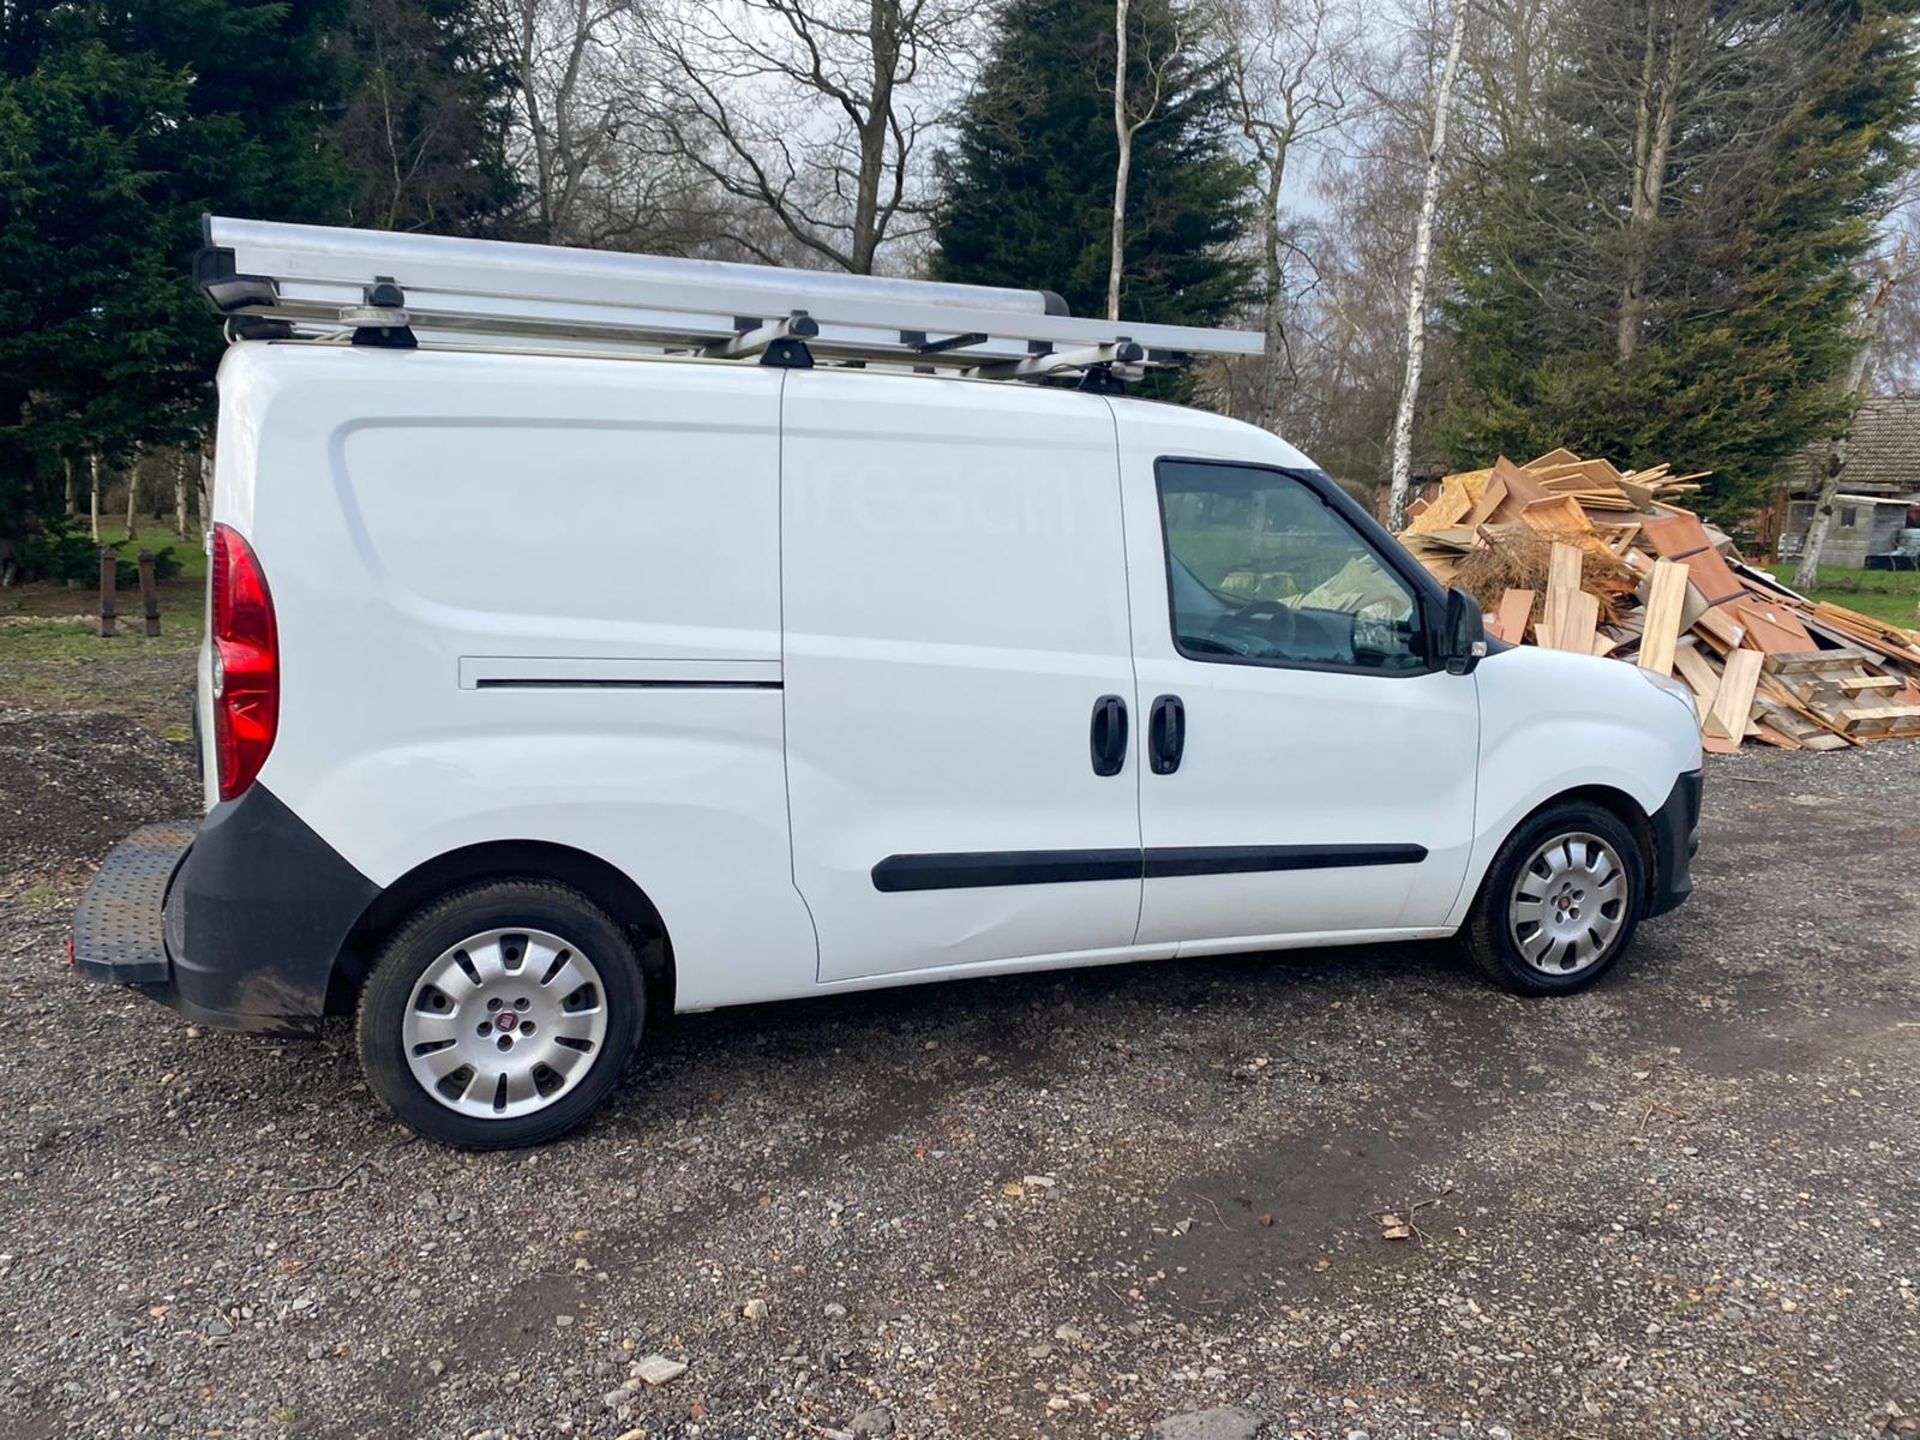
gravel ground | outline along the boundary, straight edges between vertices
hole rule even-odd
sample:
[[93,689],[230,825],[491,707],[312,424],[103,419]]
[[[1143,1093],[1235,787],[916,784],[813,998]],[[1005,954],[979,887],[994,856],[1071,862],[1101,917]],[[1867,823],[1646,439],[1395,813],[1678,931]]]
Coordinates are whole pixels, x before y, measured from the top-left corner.
[[[1751,750],[1711,764],[1696,898],[1643,931],[1635,955],[1596,990],[1556,1004],[1496,995],[1441,946],[1374,948],[1021,977],[684,1017],[660,1027],[612,1103],[584,1132],[539,1152],[468,1157],[415,1142],[378,1115],[340,1027],[313,1045],[198,1032],[149,1002],[80,981],[63,964],[67,910],[106,848],[131,826],[194,808],[188,747],[120,715],[0,703],[0,1434],[10,1437],[211,1436],[1206,1437],[1873,1436],[1920,1428],[1920,745],[1894,744],[1829,756]],[[1410,1239],[1385,1239],[1385,1213],[1412,1223]],[[654,1356],[687,1368],[651,1386]]]

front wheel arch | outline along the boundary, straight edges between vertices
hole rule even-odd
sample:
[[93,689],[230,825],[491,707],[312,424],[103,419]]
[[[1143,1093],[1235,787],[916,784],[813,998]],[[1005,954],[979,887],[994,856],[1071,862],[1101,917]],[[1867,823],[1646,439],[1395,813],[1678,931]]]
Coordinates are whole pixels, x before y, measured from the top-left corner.
[[[1591,786],[1564,791],[1526,812],[1501,840],[1487,866],[1457,937],[1466,953],[1491,981],[1515,993],[1534,995],[1565,993],[1596,981],[1628,951],[1640,922],[1648,916],[1660,861],[1651,821],[1630,796],[1607,787]],[[1639,882],[1624,929],[1615,944],[1598,965],[1569,977],[1569,984],[1555,984],[1528,973],[1508,952],[1513,948],[1504,933],[1504,899],[1493,892],[1506,884],[1518,844],[1536,839],[1544,820],[1575,822],[1582,813],[1618,826]]]

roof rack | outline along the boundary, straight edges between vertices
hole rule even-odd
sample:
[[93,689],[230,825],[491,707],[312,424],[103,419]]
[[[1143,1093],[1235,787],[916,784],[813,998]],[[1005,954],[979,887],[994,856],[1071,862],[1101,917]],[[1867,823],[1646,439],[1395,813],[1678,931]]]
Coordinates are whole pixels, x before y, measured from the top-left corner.
[[421,344],[566,353],[666,353],[804,367],[818,363],[873,364],[1023,381],[1079,372],[1095,387],[1137,377],[1146,364],[1180,363],[1196,355],[1260,354],[1264,338],[1257,332],[1074,318],[1053,293],[502,242],[209,217],[204,222],[206,245],[194,262],[195,282],[236,338],[311,338],[401,349]]

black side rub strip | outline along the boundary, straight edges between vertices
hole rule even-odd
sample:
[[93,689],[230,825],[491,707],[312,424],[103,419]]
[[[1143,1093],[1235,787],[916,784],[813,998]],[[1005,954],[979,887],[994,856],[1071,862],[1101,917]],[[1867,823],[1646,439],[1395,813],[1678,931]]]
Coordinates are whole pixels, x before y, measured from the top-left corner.
[[942,853],[889,856],[871,869],[874,887],[881,892],[917,891],[1131,879],[1142,877],[1142,853],[1138,848]]
[[1026,851],[891,855],[874,866],[871,873],[875,889],[884,893],[1043,884],[1411,864],[1421,862],[1429,852],[1415,844],[1350,844],[1319,846],[1238,846]]
[[485,677],[474,681],[475,689],[645,689],[670,690],[782,690],[783,682],[779,680],[699,679],[659,679],[540,677],[533,678]]
[[1170,878],[1206,875],[1416,864],[1424,860],[1429,851],[1418,844],[1337,844],[1316,846],[1233,846],[1150,848],[1145,851],[1145,875],[1149,878]]

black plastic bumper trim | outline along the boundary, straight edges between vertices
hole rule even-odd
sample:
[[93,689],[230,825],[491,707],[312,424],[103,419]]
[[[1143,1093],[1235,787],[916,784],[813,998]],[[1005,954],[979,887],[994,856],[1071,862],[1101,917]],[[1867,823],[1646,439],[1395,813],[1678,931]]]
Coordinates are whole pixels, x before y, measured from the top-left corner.
[[[75,915],[75,965],[92,978],[129,985],[200,1023],[254,1032],[309,1033],[324,1017],[333,971],[350,934],[379,891],[260,783],[238,799],[218,805],[201,821],[143,829],[112,853]],[[164,868],[157,858],[163,839],[171,854]]]
[[871,873],[876,891],[894,892],[1270,872],[1420,863],[1429,852],[1416,844],[1338,844],[1328,845],[1221,846],[947,853],[891,855],[875,865]]
[[1684,902],[1693,891],[1689,863],[1700,847],[1698,828],[1703,796],[1703,771],[1682,772],[1664,803],[1649,817],[1655,841],[1656,865],[1649,897],[1648,916],[1657,916],[1670,912]]

